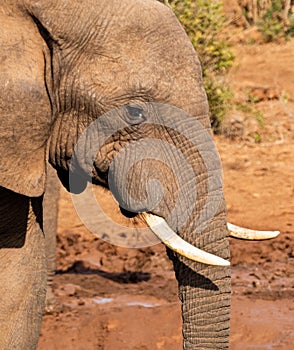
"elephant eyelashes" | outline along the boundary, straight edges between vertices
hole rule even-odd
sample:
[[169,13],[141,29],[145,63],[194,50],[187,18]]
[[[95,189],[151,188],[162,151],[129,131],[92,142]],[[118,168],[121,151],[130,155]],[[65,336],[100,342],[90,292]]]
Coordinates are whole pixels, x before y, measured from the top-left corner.
[[139,107],[128,105],[127,104],[126,109],[128,113],[128,119],[129,123],[133,125],[143,123],[145,120],[146,122],[146,117],[145,117],[143,109]]

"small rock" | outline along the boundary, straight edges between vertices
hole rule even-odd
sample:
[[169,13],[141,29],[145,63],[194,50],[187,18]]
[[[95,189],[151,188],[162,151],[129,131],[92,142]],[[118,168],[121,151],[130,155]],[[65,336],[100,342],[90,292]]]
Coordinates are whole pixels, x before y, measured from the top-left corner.
[[69,296],[74,296],[76,293],[79,288],[80,290],[80,287],[76,285],[72,284],[67,284],[65,285],[64,285],[62,289],[64,294],[64,295]]

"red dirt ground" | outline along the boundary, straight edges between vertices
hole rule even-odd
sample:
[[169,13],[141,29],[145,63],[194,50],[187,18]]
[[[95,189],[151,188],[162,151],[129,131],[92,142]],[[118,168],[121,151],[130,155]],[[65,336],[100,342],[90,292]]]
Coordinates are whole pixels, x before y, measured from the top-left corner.
[[[241,102],[250,94],[255,96],[255,107],[264,113],[264,128],[254,120],[241,116],[243,136],[232,140],[224,137],[216,137],[216,143],[223,162],[225,190],[229,221],[247,227],[259,229],[281,230],[281,235],[275,240],[257,243],[231,240],[232,270],[232,291],[231,350],[257,350],[261,349],[290,350],[294,348],[294,249],[293,245],[294,229],[294,181],[293,177],[294,169],[294,67],[293,63],[294,41],[279,45],[241,45],[235,47],[237,57],[235,68],[230,72],[229,80]],[[73,208],[69,195],[62,190],[59,216],[57,262],[58,272],[54,280],[54,292],[61,305],[61,311],[44,317],[38,350],[92,350],[96,349],[117,350],[151,350],[159,349],[178,350],[182,348],[180,307],[177,295],[177,288],[172,267],[166,256],[164,247],[160,245],[142,249],[126,249],[111,245],[90,234],[80,221]],[[99,191],[99,200],[105,211],[118,221],[123,220],[106,192]],[[230,119],[239,121],[241,112],[232,112]],[[101,234],[112,229],[100,222]],[[262,141],[255,144],[253,139]]]

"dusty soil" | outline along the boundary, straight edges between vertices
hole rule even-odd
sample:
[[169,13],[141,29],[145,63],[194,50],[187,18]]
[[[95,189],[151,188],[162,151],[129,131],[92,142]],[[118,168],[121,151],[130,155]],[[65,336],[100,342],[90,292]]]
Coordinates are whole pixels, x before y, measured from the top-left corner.
[[[294,69],[293,62],[294,42],[281,45],[245,45],[236,47],[237,62],[229,77],[239,99],[244,101],[250,94],[255,96],[254,107],[264,113],[264,128],[255,120],[235,112],[230,113],[232,124],[241,122],[242,136],[232,139],[216,136],[216,143],[223,162],[225,190],[229,220],[236,224],[258,229],[281,230],[281,235],[275,240],[255,243],[235,240],[231,241],[233,295],[230,350],[267,349],[292,350],[294,342],[294,248],[293,244],[294,230],[294,181],[293,177],[294,169]],[[94,349],[125,350],[182,349],[180,307],[177,295],[177,288],[172,267],[166,256],[164,247],[160,244],[148,248],[128,249],[114,246],[90,234],[80,221],[73,208],[70,196],[62,190],[60,203],[57,256],[57,273],[54,280],[54,292],[60,304],[60,311],[44,317],[38,350],[90,350]],[[100,191],[98,195],[100,204],[111,217],[120,223],[122,219],[106,191]],[[112,231],[109,223],[103,225],[103,219],[99,225],[100,235],[107,234]]]

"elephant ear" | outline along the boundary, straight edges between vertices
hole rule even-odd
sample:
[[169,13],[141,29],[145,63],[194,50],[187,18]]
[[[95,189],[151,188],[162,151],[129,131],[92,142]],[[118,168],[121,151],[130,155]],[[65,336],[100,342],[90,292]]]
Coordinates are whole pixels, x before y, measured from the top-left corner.
[[38,197],[44,192],[46,174],[45,169],[47,141],[49,136],[52,122],[52,109],[44,76],[46,69],[45,59],[46,53],[46,46],[30,16],[16,12],[13,16],[6,16],[1,24],[1,32],[5,34],[0,37],[0,44],[1,48],[0,57],[1,66],[0,85],[0,166],[0,186],[29,197]]
[[[0,186],[4,187],[17,193],[30,197],[38,197],[44,193],[46,177],[45,174],[45,148],[36,149],[34,153],[27,149],[18,149],[23,146],[16,142],[1,139],[0,144],[0,151],[1,155],[0,164],[1,173],[0,174]],[[28,145],[32,145],[32,143],[28,143]]]

